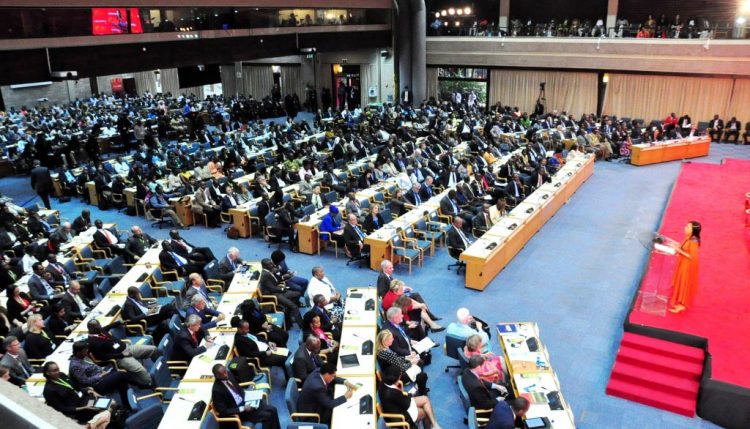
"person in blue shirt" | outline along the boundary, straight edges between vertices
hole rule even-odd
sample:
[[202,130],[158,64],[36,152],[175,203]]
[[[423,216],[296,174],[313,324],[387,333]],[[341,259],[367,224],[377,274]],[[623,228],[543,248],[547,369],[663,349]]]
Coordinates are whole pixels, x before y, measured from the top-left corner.
[[182,223],[174,211],[168,201],[168,197],[164,193],[164,191],[161,185],[157,185],[154,192],[149,199],[149,206],[152,208],[162,210],[162,217],[166,217],[170,218],[175,226],[178,226],[183,229],[190,229]]
[[[338,215],[339,211],[338,207],[331,205],[329,208],[329,213],[324,216],[319,227],[319,231],[330,233],[330,239],[333,239],[339,246],[343,246],[344,244],[343,232],[344,228]],[[328,234],[321,235],[322,240],[328,240],[329,238]]]

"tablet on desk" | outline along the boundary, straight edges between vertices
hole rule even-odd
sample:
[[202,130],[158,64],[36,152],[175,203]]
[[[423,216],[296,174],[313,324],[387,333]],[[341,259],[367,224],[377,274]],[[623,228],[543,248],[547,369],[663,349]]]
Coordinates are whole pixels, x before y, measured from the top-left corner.
[[342,365],[343,368],[347,368],[359,366],[359,362],[356,354],[349,354],[347,355],[341,355],[340,358]]

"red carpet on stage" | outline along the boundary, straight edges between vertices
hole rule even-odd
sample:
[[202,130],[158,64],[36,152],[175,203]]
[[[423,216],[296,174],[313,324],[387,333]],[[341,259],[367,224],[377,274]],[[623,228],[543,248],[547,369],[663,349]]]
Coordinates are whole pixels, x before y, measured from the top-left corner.
[[[747,354],[750,349],[750,233],[746,228],[745,194],[750,191],[750,162],[730,159],[721,165],[694,163],[684,164],[665,212],[660,230],[661,234],[680,241],[684,238],[683,228],[688,221],[697,219],[703,226],[699,259],[699,286],[692,307],[681,314],[666,313],[666,317],[642,312],[636,304],[629,317],[630,323],[690,334],[708,339],[708,350],[712,357],[712,379],[750,388],[750,369]],[[669,296],[673,265],[655,263],[649,265],[641,286],[662,282]]]

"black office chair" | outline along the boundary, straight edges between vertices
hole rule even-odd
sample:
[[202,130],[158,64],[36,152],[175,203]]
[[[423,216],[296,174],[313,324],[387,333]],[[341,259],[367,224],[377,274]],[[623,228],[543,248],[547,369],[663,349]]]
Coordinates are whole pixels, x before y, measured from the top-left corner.
[[357,262],[360,269],[363,265],[363,261],[368,261],[370,255],[367,249],[360,251],[359,246],[355,244],[345,243],[345,247],[349,252],[349,257],[346,263],[347,267],[353,262]]
[[460,256],[463,251],[462,249],[452,247],[448,245],[448,252],[450,256],[456,260],[456,263],[448,265],[447,268],[449,270],[453,267],[457,267],[456,274],[460,275],[462,267],[465,272],[466,263],[460,260]]
[[157,220],[151,224],[152,227],[157,227],[162,230],[162,226],[166,224],[174,226],[172,219],[168,217],[166,219],[164,216],[164,210],[157,208],[148,207],[148,212]]
[[449,365],[445,367],[445,372],[449,372],[449,369],[453,368],[458,369],[462,369],[461,361],[461,357],[458,351],[463,349],[466,343],[465,339],[461,337],[457,337],[449,334],[445,335],[444,352],[446,356],[459,362],[459,365]]

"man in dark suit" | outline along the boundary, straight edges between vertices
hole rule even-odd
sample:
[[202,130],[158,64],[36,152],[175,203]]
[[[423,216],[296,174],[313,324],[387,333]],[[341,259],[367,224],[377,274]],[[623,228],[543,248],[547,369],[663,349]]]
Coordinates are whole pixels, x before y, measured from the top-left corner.
[[369,245],[365,244],[364,242],[366,235],[359,225],[357,216],[353,214],[349,214],[348,219],[348,223],[345,225],[343,235],[346,247],[352,256],[356,258],[368,253],[369,253]]
[[31,186],[43,201],[46,208],[51,209],[49,195],[53,190],[53,182],[48,168],[41,165],[40,160],[34,160],[34,167],[31,172]]
[[192,272],[202,273],[202,265],[181,256],[174,252],[169,241],[162,241],[162,250],[159,254],[159,259],[162,271],[175,271],[182,277]]
[[239,249],[232,247],[228,251],[226,256],[224,256],[219,262],[218,270],[220,279],[225,282],[225,288],[229,287],[231,283],[235,273],[239,271],[243,262],[240,256]]
[[333,339],[339,342],[341,335],[342,321],[338,319],[338,317],[331,314],[325,307],[329,302],[325,296],[321,294],[318,294],[313,297],[313,304],[310,311],[319,316],[321,325],[320,328],[325,332],[329,332],[333,335]]
[[[207,332],[201,328],[201,318],[197,315],[189,315],[186,318],[183,326],[175,339],[174,351],[172,357],[174,360],[190,362],[196,356],[207,351],[214,346],[213,338],[207,336]],[[206,338],[206,345],[202,346],[199,344]]]
[[423,201],[421,194],[421,186],[419,183],[415,183],[409,191],[404,194],[404,196],[409,203],[414,206],[419,206]]
[[720,119],[718,114],[716,114],[713,119],[709,123],[709,127],[708,132],[712,142],[719,141],[721,140],[722,135],[724,128],[724,120]]
[[[115,359],[118,367],[127,371],[130,380],[139,386],[143,387],[151,385],[151,377],[141,362],[141,360],[153,357],[157,350],[155,346],[151,345],[133,344],[127,344],[120,340],[115,338],[106,331],[113,325],[102,327],[98,320],[92,319],[87,323],[88,335],[87,339],[90,351],[93,357],[98,360],[104,360]],[[122,324],[121,320],[115,324]]]
[[456,249],[463,251],[471,244],[471,241],[462,230],[464,224],[463,219],[459,217],[454,217],[452,225],[454,226],[447,233],[447,243],[448,247]]
[[526,398],[518,397],[509,403],[505,401],[500,401],[494,408],[489,418],[489,421],[485,429],[514,429],[517,427],[525,427],[521,424],[516,425],[516,422],[521,423],[520,420],[523,418],[530,407],[530,403]]
[[726,123],[725,131],[724,140],[728,142],[730,136],[735,136],[735,145],[737,142],[741,128],[741,123],[735,118],[737,117],[733,117]]
[[232,374],[221,364],[216,364],[212,369],[215,379],[212,389],[212,401],[214,409],[220,417],[231,417],[238,414],[241,421],[249,421],[255,423],[262,423],[263,428],[274,429],[280,429],[280,424],[277,410],[274,406],[261,403],[257,407],[253,407],[245,403],[244,398],[245,393],[241,386],[236,382]]
[[504,386],[482,380],[479,376],[480,368],[486,359],[481,355],[475,355],[470,358],[467,367],[462,374],[462,383],[469,396],[469,399],[472,406],[478,409],[493,409],[503,397],[507,396],[508,392]]
[[198,247],[187,241],[181,236],[178,230],[172,229],[169,233],[171,241],[170,242],[174,251],[178,254],[188,259],[204,263],[205,264],[216,259],[210,248],[206,247]]
[[285,373],[285,378],[290,377],[286,372],[285,363],[286,357],[278,354],[273,353],[277,350],[275,343],[264,341],[261,337],[257,337],[250,333],[249,323],[243,319],[239,324],[235,338],[234,346],[240,355],[250,359],[257,358],[261,366],[266,367],[271,367],[273,366],[281,368]]
[[302,328],[302,319],[297,302],[301,296],[300,292],[289,289],[278,281],[278,279],[274,274],[275,265],[271,259],[266,258],[261,261],[263,269],[259,281],[259,286],[260,290],[263,295],[272,295],[276,297],[280,305],[284,307],[288,329],[295,320]]
[[50,301],[57,300],[63,297],[63,293],[57,292],[50,283],[46,280],[44,270],[45,270],[41,262],[35,262],[32,266],[33,273],[29,279],[28,282],[29,293],[35,301],[40,301],[45,300]]
[[90,212],[87,208],[81,211],[81,215],[75,218],[72,224],[72,228],[77,235],[87,230],[91,225]]
[[173,304],[163,306],[157,310],[156,307],[151,307],[149,303],[143,301],[140,291],[137,286],[130,286],[127,290],[128,297],[122,307],[122,318],[130,324],[138,324],[144,321],[147,329],[155,326],[155,330],[151,331],[154,338],[154,342],[158,344],[161,339],[169,330],[168,321],[176,311]]
[[57,286],[65,286],[76,277],[65,266],[57,261],[57,255],[51,252],[47,257],[48,263],[44,273],[49,273],[52,277],[52,285]]
[[433,184],[433,180],[432,176],[425,176],[425,180],[420,189],[420,195],[421,199],[425,201],[430,199],[434,195]]
[[10,375],[10,382],[18,386],[22,386],[26,384],[26,380],[34,373],[33,369],[29,362],[25,351],[21,348],[19,340],[13,335],[6,337],[3,341],[3,348],[6,352],[0,361],[0,366],[8,368]]
[[109,249],[112,255],[124,255],[126,259],[131,260],[135,259],[131,252],[126,248],[126,244],[122,242],[117,235],[108,229],[103,227],[103,222],[98,218],[95,222],[96,230],[93,235],[94,242],[99,249]]
[[81,287],[77,280],[72,280],[67,290],[63,295],[61,299],[61,303],[64,309],[68,319],[71,322],[76,319],[84,319],[93,306],[95,306],[96,302],[92,303],[81,293]]
[[410,321],[406,326],[401,326],[404,322],[403,318],[403,314],[400,308],[393,305],[386,313],[387,323],[386,321],[383,327],[392,333],[394,340],[390,348],[392,351],[400,356],[410,356],[413,351],[412,344],[416,342],[408,334],[406,328],[413,329],[417,327],[418,323],[414,321]]
[[492,221],[490,217],[489,211],[490,205],[484,204],[481,212],[475,219],[475,223],[474,228],[482,233],[486,232],[486,231],[492,227]]
[[135,225],[131,229],[132,234],[127,242],[127,246],[128,251],[139,258],[145,254],[148,249],[156,243],[156,240],[149,235],[143,232],[139,226]]
[[49,247],[51,253],[59,253],[61,245],[70,242],[74,236],[70,222],[63,222],[58,229],[50,234],[48,247]]
[[455,190],[451,189],[446,196],[441,199],[440,206],[441,214],[450,216],[454,219],[458,217],[462,218],[466,224],[467,230],[471,230],[471,220],[473,216],[470,212],[461,210],[461,209],[457,200],[457,194]]
[[[324,362],[320,368],[315,370],[305,379],[297,401],[297,411],[301,413],[316,413],[320,415],[320,423],[331,425],[331,417],[333,408],[343,404],[352,397],[353,393],[356,389],[356,386],[343,379],[336,377],[336,367],[334,363]],[[347,387],[345,394],[334,399],[329,393],[329,384],[333,382],[340,384],[345,384]]]
[[377,290],[378,296],[382,298],[390,289],[390,284],[393,279],[392,275],[394,268],[392,263],[389,260],[385,259],[381,262],[381,271],[378,277],[377,282]]
[[300,346],[295,353],[293,360],[292,367],[293,376],[302,381],[306,380],[309,374],[322,365],[323,361],[319,355],[321,344],[320,338],[310,336],[305,339],[304,346]]

